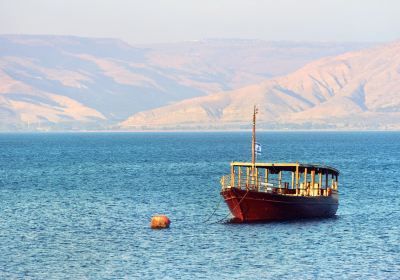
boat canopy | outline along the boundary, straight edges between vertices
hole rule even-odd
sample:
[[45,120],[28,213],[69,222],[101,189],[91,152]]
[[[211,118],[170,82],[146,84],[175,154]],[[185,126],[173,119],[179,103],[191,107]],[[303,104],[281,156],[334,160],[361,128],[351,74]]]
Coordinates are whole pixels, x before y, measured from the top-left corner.
[[282,171],[290,171],[295,172],[296,168],[302,174],[306,169],[311,170],[315,170],[317,174],[320,172],[324,174],[328,173],[337,176],[340,174],[339,170],[329,166],[319,164],[301,163],[295,162],[297,163],[254,163],[254,165],[249,162],[232,162],[231,165],[233,167],[241,166],[242,167],[247,167],[264,168],[270,170],[271,173],[276,174]]
[[233,188],[268,192],[272,191],[280,194],[289,195],[312,196],[329,196],[334,191],[338,191],[338,180],[339,170],[326,165],[303,163],[269,163],[235,162],[231,162],[231,173],[222,177],[221,180],[222,189]]

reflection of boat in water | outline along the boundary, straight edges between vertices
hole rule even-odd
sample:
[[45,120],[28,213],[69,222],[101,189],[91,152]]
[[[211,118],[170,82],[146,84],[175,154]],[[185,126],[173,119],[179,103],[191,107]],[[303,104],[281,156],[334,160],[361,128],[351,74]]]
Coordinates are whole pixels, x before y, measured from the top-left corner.
[[253,117],[252,158],[252,162],[231,162],[231,174],[221,177],[222,188],[221,193],[235,219],[242,222],[278,220],[304,218],[331,217],[335,215],[338,207],[338,179],[339,171],[332,167],[315,164],[291,163],[255,163],[256,138],[255,129],[257,111],[255,106]]

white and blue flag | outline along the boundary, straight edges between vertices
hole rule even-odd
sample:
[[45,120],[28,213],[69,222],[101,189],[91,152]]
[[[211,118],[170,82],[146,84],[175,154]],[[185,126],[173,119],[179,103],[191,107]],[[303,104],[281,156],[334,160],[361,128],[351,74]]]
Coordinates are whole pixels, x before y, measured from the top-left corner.
[[255,152],[257,155],[261,155],[262,149],[262,147],[260,143],[255,143]]

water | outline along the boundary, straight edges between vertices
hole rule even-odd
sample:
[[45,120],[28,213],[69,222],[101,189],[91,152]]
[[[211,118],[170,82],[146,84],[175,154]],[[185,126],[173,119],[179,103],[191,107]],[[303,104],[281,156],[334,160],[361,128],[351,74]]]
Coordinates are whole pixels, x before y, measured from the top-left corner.
[[[224,223],[208,224],[202,223],[212,212],[219,200],[219,176],[229,173],[229,161],[250,159],[250,135],[246,133],[230,133],[46,134],[0,134],[0,279],[57,279],[255,279],[400,279],[400,133],[259,133],[258,141],[264,144],[264,157],[271,161],[299,161],[324,163],[338,168],[342,172],[339,178],[340,205],[335,219],[240,225]],[[149,229],[150,217],[157,213],[166,213],[172,220],[171,229],[155,231]],[[230,211],[222,203],[212,221],[222,218]]]

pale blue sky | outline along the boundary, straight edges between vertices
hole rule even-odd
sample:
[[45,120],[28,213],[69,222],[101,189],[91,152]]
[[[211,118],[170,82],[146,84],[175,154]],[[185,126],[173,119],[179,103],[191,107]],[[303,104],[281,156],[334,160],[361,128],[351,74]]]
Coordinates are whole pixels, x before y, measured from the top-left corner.
[[209,38],[242,38],[272,40],[341,41],[391,41],[400,38],[400,1],[392,0],[363,1],[359,0],[273,0],[145,0],[141,1],[127,0],[0,0],[0,34],[55,34],[119,38],[131,43],[171,42]]

